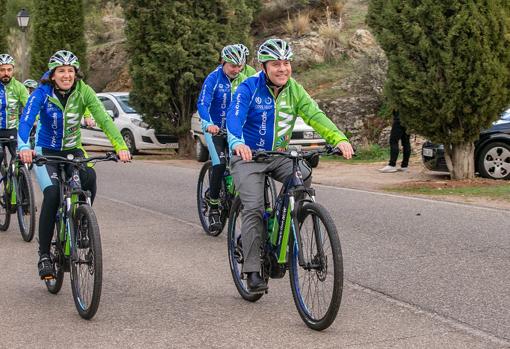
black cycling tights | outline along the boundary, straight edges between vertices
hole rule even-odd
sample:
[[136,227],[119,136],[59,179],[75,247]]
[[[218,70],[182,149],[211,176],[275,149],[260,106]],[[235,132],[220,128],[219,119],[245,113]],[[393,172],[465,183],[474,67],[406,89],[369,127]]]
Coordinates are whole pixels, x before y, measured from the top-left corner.
[[[40,215],[39,226],[39,254],[49,254],[51,242],[55,224],[55,219],[59,204],[59,199],[60,191],[58,185],[53,184],[45,188],[43,194],[44,196]],[[93,203],[96,193],[96,174],[93,168],[87,168],[84,170],[80,170],[80,178],[83,190],[89,190],[91,194],[91,200]]]
[[221,164],[213,166],[212,167],[211,175],[210,192],[210,198],[213,199],[218,199],[221,187],[221,182],[223,179],[223,175],[225,171],[226,167],[226,164]]

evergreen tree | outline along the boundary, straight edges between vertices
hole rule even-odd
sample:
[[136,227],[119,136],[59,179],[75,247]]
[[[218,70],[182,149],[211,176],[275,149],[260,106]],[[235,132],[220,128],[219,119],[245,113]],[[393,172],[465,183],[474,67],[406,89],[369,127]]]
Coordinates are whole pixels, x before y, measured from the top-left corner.
[[481,130],[490,126],[510,101],[510,42],[508,22],[508,0],[443,0],[370,0],[367,20],[385,51],[389,62],[385,93],[389,104],[400,110],[401,118],[404,124],[414,131],[444,145],[447,162],[453,179],[470,178],[474,177],[474,144]]
[[42,1],[35,1],[33,14],[32,31],[31,77],[40,77],[47,69],[47,63],[52,54],[58,50],[64,49],[72,51],[79,59],[82,72],[86,73],[87,69],[86,54],[86,44],[84,34],[84,25],[83,0],[46,0]]
[[189,134],[191,116],[195,109],[202,82],[219,61],[219,54],[223,46],[227,44],[247,41],[251,22],[252,10],[247,7],[244,0],[213,0],[209,1],[193,0],[166,1],[124,0],[125,15],[127,20],[126,32],[130,62],[130,71],[133,81],[133,89],[130,95],[130,100],[134,106],[143,116],[144,120],[158,131],[178,135],[180,153],[188,153],[191,149],[192,141]]
[[8,33],[5,15],[6,14],[7,4],[7,0],[0,0],[0,53],[6,53],[7,51],[7,33]]

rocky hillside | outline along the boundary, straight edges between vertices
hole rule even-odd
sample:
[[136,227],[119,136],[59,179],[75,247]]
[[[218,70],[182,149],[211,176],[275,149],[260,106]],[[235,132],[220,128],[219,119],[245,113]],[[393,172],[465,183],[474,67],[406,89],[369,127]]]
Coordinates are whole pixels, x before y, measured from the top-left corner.
[[[289,40],[295,52],[294,75],[305,87],[332,120],[351,137],[356,144],[361,145],[374,143],[387,144],[387,131],[388,121],[378,115],[381,105],[382,87],[385,76],[386,58],[366,26],[365,19],[368,4],[368,0],[312,0],[306,1],[284,0],[265,1],[265,3],[253,25],[253,48],[267,38],[276,36]],[[110,5],[103,9],[100,38],[104,42],[91,47],[89,51],[90,72],[88,78],[89,83],[98,91],[125,91],[131,88],[127,64],[127,57],[122,29],[124,24],[121,7]]]

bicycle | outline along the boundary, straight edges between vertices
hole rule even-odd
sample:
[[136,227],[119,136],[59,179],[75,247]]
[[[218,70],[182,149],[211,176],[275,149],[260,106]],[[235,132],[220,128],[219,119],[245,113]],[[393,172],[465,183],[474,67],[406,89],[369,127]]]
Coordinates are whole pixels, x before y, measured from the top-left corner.
[[[305,187],[298,164],[302,160],[310,159],[321,154],[338,153],[329,146],[322,149],[307,151],[264,151],[254,152],[253,159],[259,161],[273,157],[283,157],[291,159],[293,163],[292,173],[284,182],[274,204],[264,201],[265,212],[263,218],[265,236],[262,237],[261,256],[261,275],[265,280],[283,278],[288,270],[294,302],[301,317],[307,326],[315,330],[323,330],[329,327],[336,318],[341,302],[343,286],[343,262],[340,241],[334,221],[326,209],[316,201],[314,189]],[[242,209],[241,199],[236,196],[230,212],[227,243],[230,268],[235,286],[243,299],[254,302],[260,299],[267,291],[260,293],[252,293],[248,290],[245,277],[242,272],[243,256],[241,230],[239,217]],[[313,294],[326,290],[329,284],[328,294]]]
[[2,163],[0,166],[0,183],[2,187],[0,189],[0,231],[6,231],[9,227],[12,213],[17,213],[18,221],[21,234],[24,241],[29,242],[33,239],[35,230],[36,209],[34,191],[29,169],[26,165],[22,163],[18,157],[11,157],[9,164],[5,152],[5,142],[12,142],[16,139],[12,136],[8,138],[0,138],[1,145],[4,149],[4,155]]
[[[226,152],[227,161],[227,167],[222,178],[219,197],[220,203],[218,206],[220,213],[221,229],[214,231],[210,231],[208,218],[209,212],[209,192],[212,164],[211,160],[205,162],[200,171],[197,186],[197,205],[199,218],[202,226],[206,234],[213,236],[217,236],[221,234],[227,222],[232,203],[237,194],[230,171],[229,162],[230,164],[230,157],[228,152]],[[274,201],[276,194],[276,187],[274,182],[271,178],[266,176],[266,195]],[[220,130],[219,135],[226,136],[226,130]]]
[[[88,164],[103,161],[119,161],[114,153],[107,153],[106,155],[87,158],[75,158],[71,153],[67,157],[55,156],[36,156],[33,161],[35,165],[41,166],[47,163],[57,163],[59,172],[60,202],[56,217],[55,229],[50,248],[50,255],[56,275],[44,279],[48,291],[53,294],[57,294],[61,289],[65,272],[70,272],[72,293],[75,305],[80,316],[85,319],[91,319],[97,311],[99,305],[102,287],[102,252],[99,225],[95,214],[91,206],[90,192],[82,190],[79,174],[79,170]],[[70,172],[66,171],[70,165]]]

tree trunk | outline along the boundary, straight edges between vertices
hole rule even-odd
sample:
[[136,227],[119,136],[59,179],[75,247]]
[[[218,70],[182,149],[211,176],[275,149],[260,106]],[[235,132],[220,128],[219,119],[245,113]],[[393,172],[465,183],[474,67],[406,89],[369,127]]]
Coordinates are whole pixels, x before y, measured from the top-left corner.
[[181,134],[178,136],[178,141],[179,145],[178,154],[181,156],[185,156],[187,157],[192,156],[193,152],[193,148],[194,142],[189,132],[185,132],[187,133]]
[[448,168],[450,173],[451,179],[457,180],[458,179],[470,179],[474,178],[475,174],[475,165],[474,152],[475,148],[474,143],[470,142],[458,144],[445,144],[445,157]]

